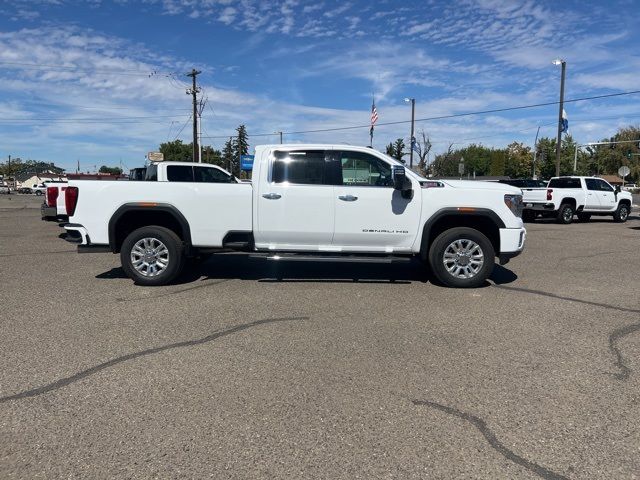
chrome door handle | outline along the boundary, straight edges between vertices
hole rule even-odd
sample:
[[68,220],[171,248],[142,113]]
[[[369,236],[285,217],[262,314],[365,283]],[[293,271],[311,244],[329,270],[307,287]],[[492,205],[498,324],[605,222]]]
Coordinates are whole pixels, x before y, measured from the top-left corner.
[[338,199],[345,201],[347,201],[352,202],[350,201],[355,201],[359,198],[357,196],[349,195],[342,195],[337,197],[340,198]]
[[281,195],[276,193],[266,193],[268,194],[263,194],[262,197],[266,199],[277,199],[281,198]]

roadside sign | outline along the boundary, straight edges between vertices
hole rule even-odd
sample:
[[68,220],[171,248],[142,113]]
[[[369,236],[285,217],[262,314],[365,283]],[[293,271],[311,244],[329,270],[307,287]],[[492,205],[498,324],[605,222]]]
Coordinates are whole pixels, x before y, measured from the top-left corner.
[[151,161],[162,161],[164,160],[164,156],[162,152],[148,152],[147,157],[148,160]]
[[623,166],[619,168],[618,171],[619,176],[623,178],[630,174],[630,170],[628,166]]
[[241,155],[241,159],[240,157],[241,162],[240,169],[246,171],[250,171],[253,169],[254,155]]

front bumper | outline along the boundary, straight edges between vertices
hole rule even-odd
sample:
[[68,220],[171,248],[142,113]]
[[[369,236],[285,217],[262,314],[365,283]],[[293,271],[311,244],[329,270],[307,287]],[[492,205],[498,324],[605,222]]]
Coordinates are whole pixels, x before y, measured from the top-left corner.
[[499,230],[500,234],[500,252],[498,255],[501,265],[506,264],[510,259],[519,255],[524,249],[526,238],[526,228],[504,228]]
[[56,219],[57,217],[57,207],[51,207],[43,203],[41,206],[41,216],[42,220]]

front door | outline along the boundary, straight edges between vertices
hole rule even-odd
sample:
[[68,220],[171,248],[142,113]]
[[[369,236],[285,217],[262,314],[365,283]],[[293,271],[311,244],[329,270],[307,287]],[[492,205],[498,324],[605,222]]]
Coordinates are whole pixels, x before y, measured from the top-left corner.
[[330,170],[327,166],[326,154],[324,150],[284,150],[275,152],[269,163],[269,174],[266,182],[260,182],[257,203],[257,227],[254,233],[256,247],[260,249],[279,250],[314,250],[321,251],[330,250],[334,227],[334,186],[330,178]]
[[599,187],[599,198],[602,210],[611,211],[615,209],[617,204],[617,201],[614,189],[610,184],[605,181],[601,179],[597,179]]
[[420,215],[420,191],[415,191],[419,184],[414,182],[414,199],[403,198],[400,191],[394,190],[390,163],[381,158],[367,152],[333,151],[337,161],[333,165],[337,165],[341,172],[335,190],[335,224],[333,246],[342,251],[361,251],[386,253],[401,252],[409,252],[417,234],[418,222]]

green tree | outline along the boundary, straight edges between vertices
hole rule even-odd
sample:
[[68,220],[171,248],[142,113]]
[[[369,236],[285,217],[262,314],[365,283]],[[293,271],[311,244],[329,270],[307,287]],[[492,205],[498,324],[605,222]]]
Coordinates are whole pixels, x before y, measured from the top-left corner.
[[237,162],[235,155],[234,149],[234,145],[232,139],[229,139],[225,144],[222,153],[222,158],[224,167],[232,174],[235,170],[235,166]]
[[389,144],[386,148],[386,154],[402,162],[402,157],[405,153],[404,150],[405,146],[403,138],[399,138],[394,142]]
[[202,154],[201,159],[203,163],[214,164],[220,166],[224,168],[225,166],[222,158],[222,154],[220,150],[215,149],[210,146],[202,146]]
[[118,175],[122,174],[122,169],[119,167],[109,167],[105,165],[102,165],[99,170],[99,173],[104,173],[109,174]]
[[513,142],[506,147],[506,158],[505,167],[503,175],[509,176],[511,178],[527,178],[531,177],[532,173],[533,154],[530,147],[518,142]]
[[164,161],[193,161],[193,143],[183,144],[182,140],[177,139],[173,141],[160,144],[159,150],[164,156]]

